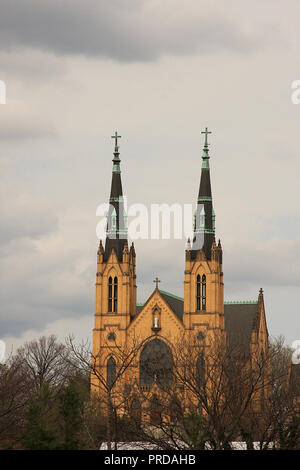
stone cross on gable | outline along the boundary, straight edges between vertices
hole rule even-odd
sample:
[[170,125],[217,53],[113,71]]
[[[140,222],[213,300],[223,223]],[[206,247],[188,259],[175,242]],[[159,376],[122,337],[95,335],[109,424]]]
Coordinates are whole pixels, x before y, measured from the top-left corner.
[[158,283],[162,282],[157,278],[159,277],[156,277],[153,281],[155,284],[156,282],[156,288],[158,291]]

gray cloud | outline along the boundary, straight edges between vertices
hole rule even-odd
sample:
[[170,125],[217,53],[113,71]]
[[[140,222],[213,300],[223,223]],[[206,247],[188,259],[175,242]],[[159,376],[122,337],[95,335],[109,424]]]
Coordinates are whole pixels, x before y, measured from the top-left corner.
[[263,243],[250,243],[236,242],[234,247],[227,247],[227,264],[226,281],[238,288],[242,286],[256,286],[256,288],[271,286],[276,287],[282,286],[298,288],[300,284],[300,266],[294,261],[300,257],[300,239],[296,240],[271,239]]
[[11,91],[8,85],[7,88],[7,103],[1,107],[0,122],[0,137],[2,141],[19,141],[57,137],[58,133],[55,127],[41,111],[42,110],[34,110],[32,104],[25,101],[13,100],[10,95]]
[[186,15],[180,4],[169,2],[155,2],[131,0],[115,0],[108,2],[104,0],[91,0],[83,2],[79,0],[64,2],[57,0],[24,0],[17,5],[0,0],[0,42],[2,50],[28,47],[51,51],[57,54],[79,54],[106,57],[125,62],[154,60],[165,54],[186,54],[198,52],[206,53],[216,50],[225,50],[243,52],[259,47],[257,38],[246,32],[221,9],[219,13],[206,11],[201,5],[190,4],[184,5],[190,14]]
[[11,92],[11,88],[10,86],[11,80],[26,82],[27,88],[32,82],[35,87],[35,82],[42,79],[44,83],[56,77],[57,78],[63,75],[67,69],[66,63],[54,54],[34,49],[30,49],[15,51],[13,54],[9,52],[5,48],[0,53],[1,75],[1,79],[5,80]]
[[6,188],[1,193],[1,199],[3,202],[0,207],[1,226],[0,243],[0,247],[9,243],[14,243],[23,239],[28,240],[37,240],[56,231],[58,226],[58,219],[49,206],[49,204],[42,200],[38,201],[28,194],[18,194],[13,196],[11,191]]

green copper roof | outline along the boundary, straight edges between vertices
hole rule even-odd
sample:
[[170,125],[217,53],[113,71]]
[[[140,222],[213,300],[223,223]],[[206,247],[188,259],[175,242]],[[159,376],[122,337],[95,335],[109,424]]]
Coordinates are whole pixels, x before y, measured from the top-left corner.
[[185,300],[181,297],[175,295],[169,292],[161,290],[160,288],[159,291],[160,292],[174,298],[178,300],[184,301]]
[[[175,295],[169,292],[159,289],[158,289],[160,293],[164,294],[181,301],[183,301],[185,300],[181,297]],[[141,307],[142,305],[143,307],[144,303],[137,303],[136,305]]]
[[116,165],[114,162],[113,169],[113,173],[121,173],[120,169],[120,165],[117,163]]
[[203,155],[202,160],[203,158],[202,165],[202,169],[206,169],[208,170],[210,169],[209,162],[209,157],[204,157]]
[[[247,301],[224,301],[224,304],[228,305],[239,304],[257,304],[257,300],[249,300]],[[159,289],[159,293],[160,292],[174,298],[178,300],[184,301],[184,298],[177,296],[169,292]],[[143,306],[145,304],[143,303],[138,303],[135,305],[139,306]]]

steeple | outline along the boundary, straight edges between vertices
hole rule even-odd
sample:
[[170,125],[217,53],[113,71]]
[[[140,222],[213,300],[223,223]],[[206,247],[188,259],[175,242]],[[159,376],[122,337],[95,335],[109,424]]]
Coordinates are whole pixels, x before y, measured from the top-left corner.
[[107,225],[106,234],[107,232],[104,255],[104,261],[108,261],[107,260],[113,248],[114,249],[119,261],[121,261],[124,247],[127,243],[128,246],[127,237],[127,227],[122,188],[119,152],[118,139],[121,138],[116,131],[112,137],[115,141],[112,175],[111,192],[109,202],[109,210],[107,216]]
[[200,184],[197,203],[197,208],[194,220],[194,233],[191,254],[191,259],[195,259],[198,251],[203,249],[207,260],[211,260],[211,249],[214,238],[215,224],[215,216],[212,203],[212,197],[210,177],[209,154],[207,136],[212,133],[206,128],[201,134],[205,134],[205,139],[202,158],[202,164]]

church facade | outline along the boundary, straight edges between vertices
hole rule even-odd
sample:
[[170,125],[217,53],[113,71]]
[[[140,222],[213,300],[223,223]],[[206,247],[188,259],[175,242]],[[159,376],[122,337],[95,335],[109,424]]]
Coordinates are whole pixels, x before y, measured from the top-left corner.
[[[94,393],[101,393],[102,388],[113,386],[120,367],[119,361],[120,351],[135,351],[127,369],[122,372],[126,383],[134,392],[134,400],[138,402],[138,390],[147,387],[149,399],[159,396],[159,380],[168,380],[168,374],[172,374],[172,358],[174,345],[184,336],[192,334],[202,338],[204,345],[204,352],[214,338],[223,338],[226,343],[233,342],[238,338],[242,339],[243,347],[248,354],[255,350],[261,355],[267,355],[269,344],[262,288],[259,290],[257,300],[250,302],[224,302],[223,257],[221,242],[215,239],[215,215],[213,207],[210,172],[210,159],[207,138],[208,132],[206,128],[196,214],[194,218],[194,227],[193,239],[188,241],[185,251],[184,282],[184,294],[182,298],[160,289],[158,278],[151,296],[142,304],[137,304],[136,265],[136,254],[133,242],[130,247],[127,239],[126,216],[124,212],[119,149],[117,142],[117,133],[114,152],[109,211],[107,215],[107,234],[104,246],[100,240],[97,256],[96,294],[95,317],[93,336],[93,355],[99,374],[92,374],[91,388]],[[155,354],[164,358],[165,364],[162,368],[151,364],[151,358]],[[146,402],[143,406],[145,410],[149,409]]]

